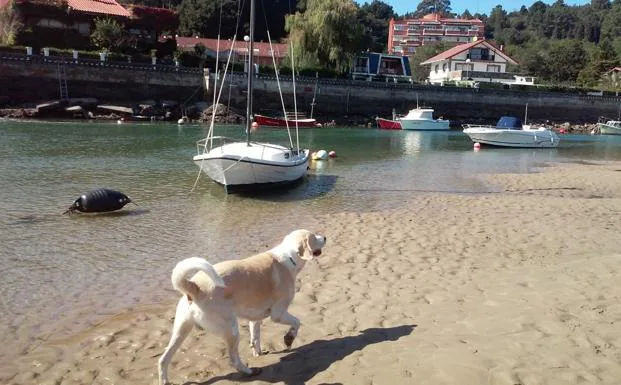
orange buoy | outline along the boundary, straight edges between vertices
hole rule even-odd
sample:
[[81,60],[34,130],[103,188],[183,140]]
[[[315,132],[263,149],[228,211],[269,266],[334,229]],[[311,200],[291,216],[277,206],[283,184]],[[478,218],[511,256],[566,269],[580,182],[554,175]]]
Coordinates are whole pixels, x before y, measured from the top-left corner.
[[335,158],[337,156],[335,151],[333,150],[329,152],[328,155],[331,158]]
[[474,149],[480,149],[481,145],[479,142],[475,142],[474,145]]

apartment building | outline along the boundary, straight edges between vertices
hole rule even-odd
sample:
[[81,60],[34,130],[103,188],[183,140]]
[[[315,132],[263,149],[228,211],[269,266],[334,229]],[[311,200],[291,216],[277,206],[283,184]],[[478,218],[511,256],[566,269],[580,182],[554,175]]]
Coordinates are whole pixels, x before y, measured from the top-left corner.
[[482,21],[478,19],[462,19],[444,18],[439,14],[435,13],[431,13],[419,19],[401,19],[399,20],[391,19],[389,23],[388,53],[408,56],[414,53],[417,47],[428,44],[440,41],[452,43],[456,45],[473,41],[474,37],[480,39],[484,37],[484,25]]

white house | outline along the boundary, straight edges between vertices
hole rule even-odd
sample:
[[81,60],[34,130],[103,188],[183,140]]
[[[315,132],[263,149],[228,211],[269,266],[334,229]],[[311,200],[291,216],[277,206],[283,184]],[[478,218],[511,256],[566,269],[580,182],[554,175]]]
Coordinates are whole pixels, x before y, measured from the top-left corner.
[[534,77],[518,75],[506,72],[508,64],[517,64],[517,62],[506,54],[498,47],[483,39],[455,46],[421,63],[421,65],[431,65],[428,81],[432,84],[442,84],[448,81],[455,81],[470,80],[482,82],[498,82],[508,84],[523,84],[530,85],[534,84]]

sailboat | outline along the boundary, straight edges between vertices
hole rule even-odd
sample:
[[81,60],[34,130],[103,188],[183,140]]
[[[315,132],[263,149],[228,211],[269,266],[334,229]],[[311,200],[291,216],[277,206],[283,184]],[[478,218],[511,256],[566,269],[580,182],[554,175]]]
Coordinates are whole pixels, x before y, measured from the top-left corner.
[[[213,136],[213,121],[207,137],[197,142],[198,154],[192,159],[207,176],[224,187],[227,193],[242,190],[262,190],[278,186],[290,185],[302,179],[306,174],[310,157],[310,149],[299,149],[299,140],[296,128],[296,137],[297,147],[295,148],[289,134],[291,147],[287,147],[276,144],[255,142],[251,140],[252,126],[252,113],[254,66],[253,55],[249,55],[249,67],[247,85],[246,140],[241,141],[221,136]],[[254,52],[255,7],[255,0],[250,0],[250,9],[249,52]]]

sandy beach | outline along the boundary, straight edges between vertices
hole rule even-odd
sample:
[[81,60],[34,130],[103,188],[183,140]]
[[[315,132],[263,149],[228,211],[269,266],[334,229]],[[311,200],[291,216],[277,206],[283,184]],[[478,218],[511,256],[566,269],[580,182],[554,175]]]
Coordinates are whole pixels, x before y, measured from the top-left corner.
[[[538,173],[489,175],[484,178],[500,192],[485,194],[415,194],[398,209],[363,213],[342,213],[313,219],[298,226],[320,231],[330,239],[323,255],[308,264],[299,276],[298,291],[290,311],[303,321],[300,333],[291,351],[283,351],[282,337],[287,327],[265,322],[262,334],[264,348],[271,353],[254,359],[249,349],[247,323],[242,324],[241,356],[250,366],[264,368],[261,375],[246,380],[229,368],[223,342],[196,328],[174,358],[169,375],[174,384],[491,384],[514,385],[565,384],[618,384],[621,378],[621,202],[621,163],[595,163],[591,164],[557,164],[541,168]],[[0,365],[0,384],[157,384],[157,361],[168,341],[177,294],[171,289],[169,298],[161,303],[129,310],[63,339],[47,336]],[[151,277],[170,287],[170,275]],[[266,244],[276,244],[280,239],[260,239]]]

